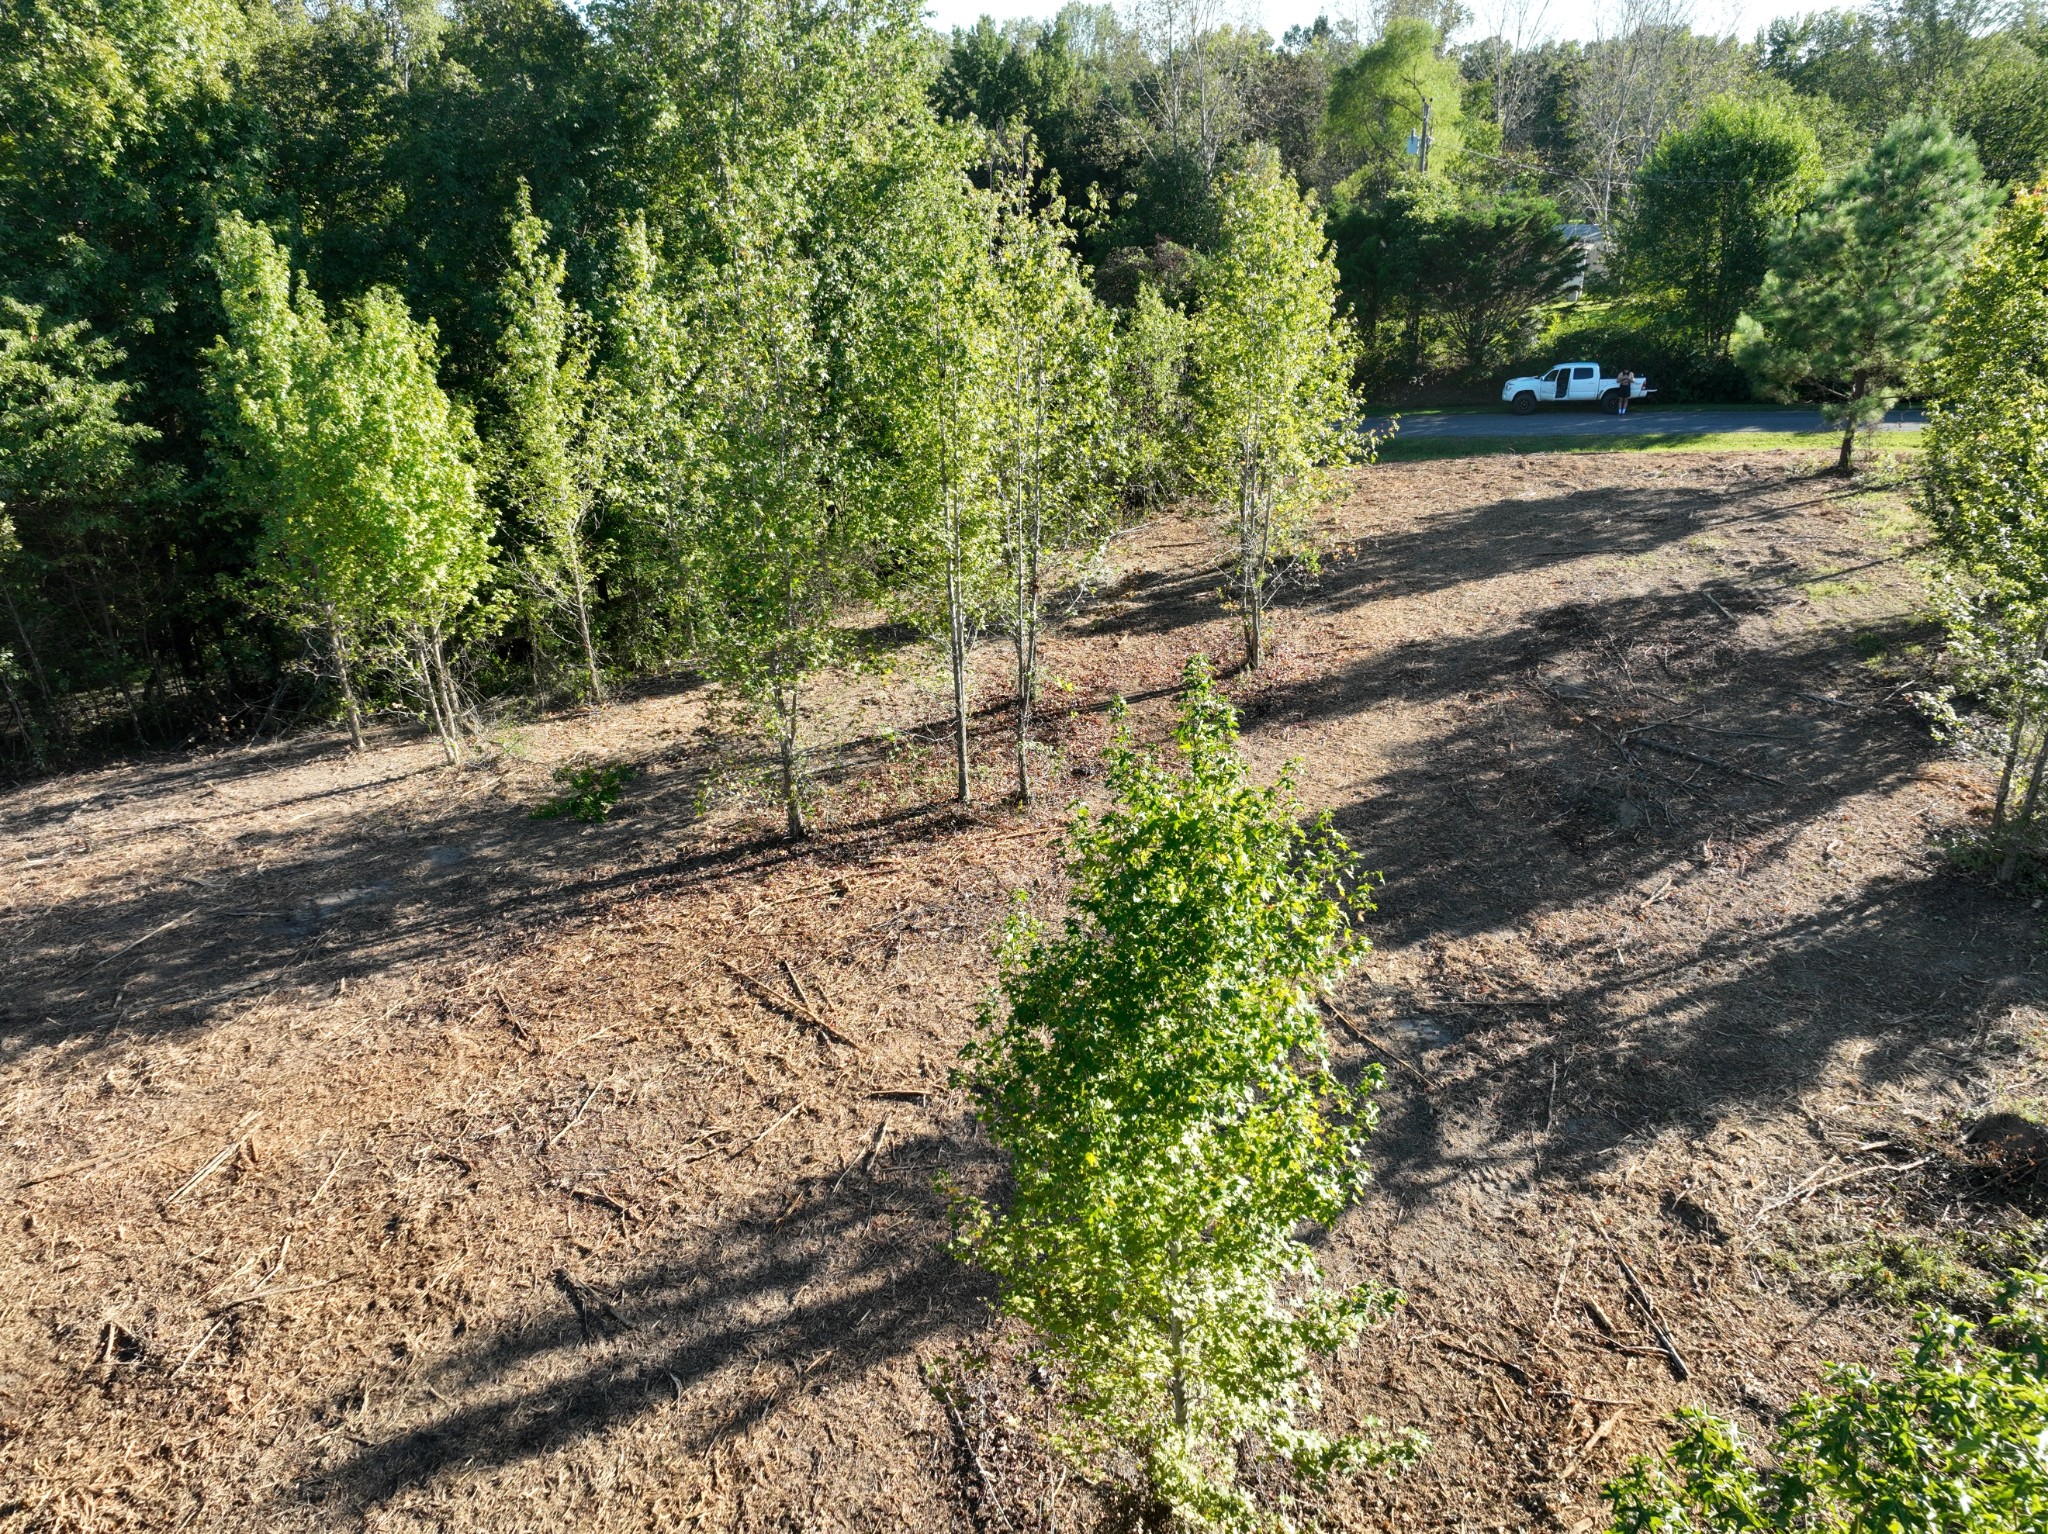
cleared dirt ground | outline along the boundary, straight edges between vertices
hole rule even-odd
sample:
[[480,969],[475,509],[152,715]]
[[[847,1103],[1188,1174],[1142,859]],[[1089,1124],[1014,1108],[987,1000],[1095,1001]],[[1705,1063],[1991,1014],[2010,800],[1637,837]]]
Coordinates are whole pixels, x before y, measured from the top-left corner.
[[[1202,527],[1164,520],[1116,546],[1120,583],[1061,627],[1039,812],[999,809],[1005,719],[986,716],[983,810],[935,807],[948,778],[936,667],[918,650],[819,699],[840,740],[821,756],[817,839],[788,847],[689,687],[507,732],[506,751],[459,772],[400,732],[354,758],[332,737],[113,765],[0,796],[0,1529],[1086,1528],[1097,1505],[1037,1444],[1047,1406],[978,1276],[949,1257],[939,1175],[973,1186],[994,1168],[948,1072],[992,973],[992,937],[1018,888],[1052,911],[1064,805],[1093,791],[1113,694],[1156,736],[1188,653],[1236,654]],[[1958,872],[1943,846],[1984,812],[1984,774],[1936,747],[1915,709],[1914,527],[1901,497],[1817,476],[1825,454],[1509,457],[1372,468],[1330,519],[1323,573],[1286,594],[1271,667],[1229,680],[1261,771],[1298,758],[1301,789],[1386,877],[1371,958],[1331,1014],[1342,1065],[1387,1064],[1377,1192],[1324,1241],[1336,1272],[1401,1284],[1407,1307],[1329,1370],[1328,1413],[1423,1426],[1437,1446],[1420,1468],[1333,1491],[1320,1515],[1345,1530],[1590,1529],[1600,1481],[1694,1401],[1761,1428],[1832,1359],[1881,1360],[1908,1318],[1853,1274],[1873,1241],[2017,1227],[2037,1196],[1961,1139],[1977,1114],[2042,1092],[2042,912]],[[608,824],[529,821],[556,763],[622,757],[644,767]],[[1623,1293],[1617,1256],[1640,1274],[1690,1372],[1681,1383]]]

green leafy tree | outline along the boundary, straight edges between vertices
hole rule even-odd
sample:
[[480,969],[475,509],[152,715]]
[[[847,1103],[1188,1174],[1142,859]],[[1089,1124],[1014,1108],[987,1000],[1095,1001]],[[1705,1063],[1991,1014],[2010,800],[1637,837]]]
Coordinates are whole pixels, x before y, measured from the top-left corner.
[[1303,511],[1327,492],[1321,470],[1347,456],[1355,443],[1360,404],[1350,389],[1356,343],[1336,312],[1337,273],[1321,220],[1311,201],[1297,190],[1270,148],[1259,148],[1219,182],[1221,240],[1197,272],[1193,383],[1204,487],[1224,510],[1234,552],[1234,584],[1250,668],[1264,662],[1266,618],[1276,560],[1292,550]]
[[[1336,72],[1329,91],[1327,130],[1334,147],[1349,157],[1361,176],[1383,187],[1409,169],[1440,179],[1453,167],[1464,142],[1463,85],[1457,61],[1442,52],[1440,35],[1430,22],[1409,15],[1389,20],[1379,39]],[[1409,155],[1408,142],[1412,136],[1422,148],[1426,130],[1426,157]]]
[[350,520],[347,507],[322,503],[312,426],[332,344],[324,306],[303,281],[294,293],[289,260],[264,227],[230,214],[217,231],[214,256],[229,333],[208,354],[218,475],[228,501],[261,522],[265,584],[280,597],[290,619],[319,632],[354,748],[363,750],[362,709],[356,675],[360,651],[377,609],[376,577],[367,564],[370,539]]
[[[63,677],[51,678],[36,638],[54,625],[56,612],[46,598],[48,574],[67,566],[97,577],[110,550],[124,539],[123,504],[144,490],[137,454],[158,433],[126,418],[131,387],[111,376],[122,355],[83,321],[48,326],[43,309],[0,297],[0,520],[0,596],[19,654],[0,662],[0,669],[18,662],[39,698],[40,725],[32,728],[23,702],[9,688],[10,705],[31,751],[41,753],[41,736],[63,729]],[[121,625],[106,599],[109,581],[98,579],[97,633],[109,676],[118,690],[128,690]]]
[[[2010,878],[2032,836],[2048,766],[2048,193],[2034,191],[2010,203],[1952,296],[1937,335],[1938,358],[1931,370],[1932,411],[1926,446],[1926,505],[1946,559],[1948,578],[1937,587],[1962,688],[2003,717],[2002,768],[1990,833],[2003,847],[2001,877]],[[1940,699],[1949,729],[1967,735],[1969,722],[1956,712],[1953,692]]]
[[1497,197],[1474,198],[1444,210],[1418,209],[1413,245],[1406,262],[1416,297],[1424,301],[1449,339],[1463,372],[1475,378],[1532,339],[1541,315],[1565,298],[1583,265],[1582,246],[1563,231],[1557,206],[1546,197],[1510,193]]
[[702,378],[707,402],[715,412],[705,451],[709,474],[692,531],[699,582],[696,643],[713,677],[766,711],[772,729],[788,832],[793,839],[807,836],[801,735],[803,691],[815,672],[843,654],[843,636],[833,622],[838,606],[860,594],[862,538],[843,497],[848,486],[834,457],[829,363],[814,312],[824,298],[818,266],[786,243],[772,239],[739,254],[721,274],[719,290],[701,316],[713,330]]
[[232,215],[221,223],[214,255],[230,331],[209,353],[220,475],[229,495],[263,521],[261,576],[289,617],[320,633],[358,750],[362,745],[358,670],[372,652],[396,664],[452,761],[462,756],[466,712],[448,662],[455,624],[471,606],[489,563],[488,523],[476,490],[474,438],[467,417],[438,386],[433,326],[415,323],[395,292],[374,289],[335,324],[303,280],[294,288],[287,259],[265,228]]
[[1035,202],[1033,168],[1027,156],[1020,165],[999,166],[994,256],[995,330],[998,340],[990,440],[999,510],[1001,551],[1007,586],[1004,617],[1012,638],[1015,696],[1015,761],[1019,803],[1031,803],[1030,750],[1040,678],[1039,644],[1048,584],[1060,551],[1083,543],[1104,524],[1116,483],[1106,456],[1114,441],[1114,413],[1109,399],[1114,343],[1109,317],[1092,295],[1062,219],[1065,207],[1056,196],[1042,204]]
[[474,723],[451,661],[465,623],[490,621],[475,605],[489,567],[491,526],[474,467],[479,448],[467,413],[438,384],[435,326],[413,320],[403,299],[391,289],[375,288],[353,306],[335,332],[328,367],[314,402],[311,472],[321,511],[366,540],[360,552],[375,593],[371,615],[391,663],[436,730],[451,763],[461,760]]
[[1896,1379],[1861,1368],[1835,1367],[1825,1392],[1804,1397],[1786,1414],[1764,1469],[1730,1423],[1690,1409],[1679,1414],[1685,1433],[1660,1461],[1641,1459],[1607,1488],[1615,1534],[1740,1534],[1824,1530],[1848,1534],[2027,1534],[2048,1525],[2048,1338],[2041,1310],[2043,1278],[2016,1274],[2006,1287],[2002,1309],[1982,1331],[1952,1316],[1923,1310],[1913,1346],[1900,1352]]
[[1935,319],[1990,218],[1995,196],[1984,182],[1974,150],[1937,119],[1911,117],[1892,125],[1863,162],[1830,184],[1807,211],[1774,239],[1771,265],[1755,304],[1738,323],[1735,358],[1764,391],[1780,396],[1819,395],[1825,416],[1843,429],[1839,468],[1850,471],[1857,432],[1881,419],[1931,352]]
[[591,523],[606,472],[607,423],[584,320],[563,298],[566,256],[546,250],[547,226],[532,214],[522,185],[520,211],[511,228],[513,260],[502,288],[508,320],[500,342],[502,360],[497,384],[504,410],[497,474],[505,499],[527,540],[519,552],[521,570],[545,614],[565,620],[572,629],[589,698],[601,707],[605,693],[593,623],[594,583],[602,567]]
[[661,261],[658,238],[640,216],[618,230],[603,304],[605,345],[598,370],[604,393],[617,407],[608,415],[600,516],[612,540],[607,629],[614,658],[639,670],[663,669],[685,662],[693,655],[694,599],[701,586],[692,529],[714,418],[703,402],[703,338],[696,313],[704,298]]
[[1709,101],[1693,123],[1666,133],[1636,177],[1633,201],[1621,234],[1624,268],[1632,285],[1675,322],[1679,332],[1712,357],[1724,355],[1738,318],[1755,296],[1768,268],[1770,235],[1777,224],[1796,215],[1821,180],[1820,150],[1811,128],[1783,104],[1763,99],[1723,96]]
[[1193,337],[1192,316],[1166,298],[1157,282],[1146,280],[1138,284],[1132,305],[1117,315],[1114,400],[1117,407],[1118,455],[1126,501],[1137,508],[1164,506],[1189,488],[1191,476],[1192,416],[1187,387]]
[[888,585],[892,604],[945,646],[951,682],[956,800],[966,804],[972,796],[970,733],[972,659],[979,637],[1004,608],[1001,501],[998,493],[996,424],[1004,349],[993,240],[999,211],[993,194],[971,185],[958,163],[965,138],[935,137],[923,173],[899,189],[886,216],[892,227],[880,245],[896,255],[878,262],[864,287],[875,310],[865,328],[881,344],[869,350],[867,391],[876,399],[893,449],[877,463],[872,492],[894,502],[894,538],[904,566]]
[[1277,1453],[1309,1479],[1412,1457],[1420,1439],[1329,1438],[1312,1425],[1319,1394],[1310,1361],[1350,1342],[1398,1299],[1384,1288],[1329,1289],[1301,1230],[1333,1222],[1364,1188],[1377,1066],[1355,1090],[1332,1076],[1316,998],[1367,950],[1353,923],[1370,909],[1369,886],[1326,817],[1304,826],[1288,780],[1257,786],[1234,749],[1236,720],[1199,657],[1189,663],[1176,735],[1184,774],[1148,759],[1121,723],[1108,762],[1112,809],[1077,813],[1071,832],[1069,915],[1052,935],[1018,916],[1005,943],[1002,989],[965,1056],[964,1077],[1012,1171],[1013,1191],[1001,1210],[968,1200],[959,1209],[964,1247],[1000,1280],[1004,1310],[1033,1328],[1066,1373],[1072,1453],[1105,1463],[1121,1451],[1138,1455],[1150,1510],[1201,1525],[1245,1526],[1256,1512],[1235,1474],[1236,1454]]

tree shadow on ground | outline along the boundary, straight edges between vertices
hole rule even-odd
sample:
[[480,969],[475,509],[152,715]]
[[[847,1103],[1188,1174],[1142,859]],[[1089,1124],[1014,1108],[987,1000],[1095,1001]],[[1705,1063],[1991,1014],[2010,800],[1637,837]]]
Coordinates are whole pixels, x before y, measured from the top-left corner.
[[[1819,631],[1766,651],[1738,650],[1697,620],[1693,592],[1561,605],[1504,634],[1446,641],[1258,695],[1247,734],[1311,722],[1340,742],[1343,721],[1406,698],[1452,715],[1334,815],[1365,863],[1386,875],[1371,933],[1379,943],[1437,951],[1444,941],[1509,933],[1540,954],[1540,979],[1505,986],[1536,995],[1534,1006],[1481,971],[1395,989],[1361,986],[1349,998],[1396,1051],[1380,1148],[1387,1182],[1417,1204],[1470,1175],[1541,1160],[1544,1178],[1578,1182],[1604,1169],[1625,1137],[1665,1127],[1703,1128],[1810,1090],[1847,1055],[1868,1086],[1959,1077],[1990,1021],[1984,997],[2041,1000],[2039,926],[2022,905],[1959,873],[1933,844],[1893,856],[1888,872],[1842,878],[1800,838],[1864,796],[1882,796],[1886,817],[1919,826],[1906,790],[1939,756],[1922,718],[1858,666],[1844,632]],[[1529,938],[1546,917],[1583,911],[1600,950]],[[1864,634],[1889,649],[1918,634],[1905,618]],[[1723,879],[1708,912],[1680,915],[1701,879]]]
[[[976,822],[940,804],[862,815],[803,845],[769,834],[692,838],[708,762],[679,750],[629,786],[622,812],[602,824],[532,820],[524,804],[470,791],[460,772],[434,767],[392,772],[286,801],[300,810],[235,836],[233,861],[193,877],[92,892],[22,920],[11,937],[13,951],[0,991],[0,1059],[16,1059],[67,1040],[147,1037],[199,1026],[217,1003],[289,986],[356,982],[411,965],[507,952],[566,921],[594,917],[614,904],[800,861],[827,869],[970,829]],[[170,800],[204,783],[228,790],[264,775],[264,762],[238,759],[151,775],[141,793]],[[386,821],[375,792],[426,772],[448,773],[451,791],[408,809],[408,819]],[[322,818],[315,835],[291,823],[309,812]]]
[[[986,1171],[986,1156],[973,1143],[934,1133],[905,1139],[881,1162],[836,1187],[823,1175],[806,1180],[800,1202],[780,1217],[728,1220],[624,1279],[560,1272],[548,1309],[378,1385],[378,1396],[400,1398],[399,1421],[358,1441],[346,1456],[306,1475],[294,1497],[362,1511],[450,1470],[489,1469],[544,1455],[656,1412],[678,1411],[677,1446],[695,1454],[765,1418],[790,1399],[883,1368],[987,1315],[986,1283],[946,1250],[943,1202],[928,1169],[943,1158],[954,1170]],[[348,1419],[365,1385],[355,1381],[319,1414],[332,1421]]]
[[[1645,554],[1718,527],[1788,521],[1813,507],[1860,491],[1823,491],[1758,506],[1758,484],[1744,479],[1721,488],[1696,486],[1604,487],[1504,498],[1434,516],[1398,533],[1363,536],[1326,557],[1317,572],[1298,571],[1284,582],[1275,610],[1319,611],[1351,607],[1367,596],[1431,593],[1507,575],[1523,576],[1592,556],[1621,557]],[[1118,608],[1095,619],[1094,633],[1162,633],[1176,631],[1215,617],[1227,570],[1213,567],[1177,574],[1149,576],[1126,592]]]

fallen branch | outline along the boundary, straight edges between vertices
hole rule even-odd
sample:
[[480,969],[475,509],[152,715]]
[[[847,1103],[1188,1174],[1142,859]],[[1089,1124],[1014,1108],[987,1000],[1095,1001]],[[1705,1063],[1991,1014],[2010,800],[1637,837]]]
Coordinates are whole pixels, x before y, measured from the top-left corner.
[[1530,1376],[1522,1366],[1488,1352],[1455,1343],[1438,1335],[1435,1339],[1438,1346],[1448,1351],[1492,1364],[1506,1371],[1515,1382],[1525,1388],[1531,1388]]
[[326,1287],[337,1281],[333,1279],[321,1279],[270,1289],[262,1289],[218,1307],[209,1314],[218,1318],[237,1308],[284,1295],[306,1292]]
[[1555,1478],[1561,1480],[1570,1475],[1607,1436],[1622,1413],[1618,1410],[1613,1414],[1602,1420],[1585,1442],[1565,1465],[1556,1472]]
[[199,908],[194,908],[159,925],[94,963],[84,973],[89,974],[129,952],[143,943],[175,927],[199,914]]
[[781,1114],[766,1128],[728,1153],[728,1159],[736,1159],[764,1140],[803,1108],[804,1103],[798,1102]]
[[1749,1223],[1752,1227],[1765,1215],[1779,1208],[1802,1201],[1816,1192],[1843,1184],[1860,1177],[1882,1173],[1900,1174],[1916,1169],[1934,1159],[1931,1155],[1898,1165],[1884,1164],[1857,1168],[1822,1181],[1812,1182],[1762,1206],[1750,1218]]
[[862,1048],[861,1042],[849,1036],[797,1000],[782,996],[729,961],[721,960],[721,964],[745,989],[772,1008],[819,1030],[835,1042],[857,1050]]
[[100,1167],[119,1164],[155,1153],[203,1133],[196,1127],[145,1147],[91,1157],[24,1180],[15,1185],[17,1191]]
[[1012,1527],[1008,1513],[996,1493],[993,1482],[968,1432],[964,1419],[955,1404],[949,1399],[942,1397],[960,1446],[976,1476],[985,1506],[1006,1529]]
[[588,1107],[602,1087],[601,1085],[592,1087],[570,1120],[549,1139],[543,1147],[543,1151],[549,1150],[581,1122]]
[[631,1323],[624,1320],[604,1296],[571,1276],[566,1269],[557,1268],[552,1276],[553,1283],[571,1304],[586,1342],[605,1334],[608,1328],[622,1331],[630,1329]]
[[1644,737],[1627,743],[1632,746],[1640,746],[1672,756],[1715,768],[1724,772],[1781,787],[1785,786],[1782,780],[1734,764],[1730,764],[1711,756]]
[[261,1114],[252,1112],[244,1117],[237,1126],[232,1140],[204,1164],[182,1185],[165,1200],[165,1207],[175,1204],[193,1192],[212,1175],[228,1163],[245,1146],[249,1134],[260,1120]]
[[1684,713],[1630,728],[1619,733],[1618,740],[1625,746],[1634,736],[1653,729],[1677,723],[1697,716],[1702,710],[1695,708]]
[[1668,1359],[1675,1379],[1680,1382],[1687,1381],[1691,1371],[1664,1326],[1647,1291],[1640,1282],[1630,1264],[1615,1251],[1614,1257],[1626,1282],[1628,1291],[1643,1314],[1655,1338]]
[[1355,1040],[1379,1052],[1414,1080],[1424,1093],[1431,1091],[1431,1083],[1421,1071],[1411,1064],[1397,1051],[1359,1024],[1326,996],[1322,1001],[1326,1008]]

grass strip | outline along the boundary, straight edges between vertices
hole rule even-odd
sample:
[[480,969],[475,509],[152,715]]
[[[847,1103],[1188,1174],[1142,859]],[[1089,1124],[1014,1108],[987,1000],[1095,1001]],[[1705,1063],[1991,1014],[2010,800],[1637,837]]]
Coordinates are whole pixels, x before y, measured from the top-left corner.
[[[1376,457],[1383,462],[1415,462],[1498,455],[1531,455],[1547,453],[1778,451],[1800,449],[1834,454],[1839,440],[1830,433],[1731,431],[1588,435],[1487,436],[1395,439],[1381,446]],[[1881,450],[1895,453],[1917,451],[1919,430],[1909,428],[1888,430],[1877,439]]]

